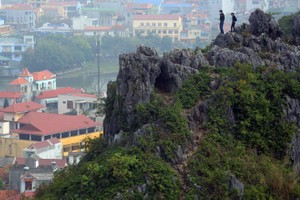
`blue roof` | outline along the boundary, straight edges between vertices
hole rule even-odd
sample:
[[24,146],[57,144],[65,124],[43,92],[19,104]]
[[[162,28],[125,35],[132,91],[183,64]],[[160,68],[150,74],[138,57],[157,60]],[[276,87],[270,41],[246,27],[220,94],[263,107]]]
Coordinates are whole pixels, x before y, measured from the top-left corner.
[[159,5],[160,4],[162,0],[134,0],[135,3],[149,3],[155,5]]

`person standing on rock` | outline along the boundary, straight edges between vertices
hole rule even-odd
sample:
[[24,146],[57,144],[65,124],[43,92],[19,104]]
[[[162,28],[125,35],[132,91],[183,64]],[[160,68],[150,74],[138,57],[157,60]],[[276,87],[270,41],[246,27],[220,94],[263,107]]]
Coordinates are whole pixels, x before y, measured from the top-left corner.
[[222,10],[219,10],[220,16],[220,30],[223,35],[224,33],[224,29],[223,29],[225,18],[225,16]]
[[231,32],[235,32],[235,24],[237,20],[236,15],[235,17],[234,13],[231,13],[232,18],[231,31]]

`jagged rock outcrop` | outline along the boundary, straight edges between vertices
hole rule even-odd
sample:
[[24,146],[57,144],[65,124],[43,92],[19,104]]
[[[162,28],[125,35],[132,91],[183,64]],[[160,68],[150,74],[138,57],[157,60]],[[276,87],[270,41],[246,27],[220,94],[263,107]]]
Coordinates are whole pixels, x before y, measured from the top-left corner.
[[108,88],[108,98],[112,98],[109,95],[114,94],[115,96],[112,108],[113,109],[104,122],[105,139],[112,144],[118,140],[120,140],[120,134],[121,130],[126,131],[126,129],[130,130],[134,127],[135,123],[134,111],[137,104],[142,103],[146,103],[150,101],[151,92],[156,88],[164,92],[168,92],[172,93],[177,91],[182,85],[184,80],[188,78],[190,74],[197,73],[199,68],[209,65],[207,61],[201,52],[196,53],[191,50],[175,50],[165,54],[162,58],[158,56],[157,52],[150,47],[140,46],[135,53],[120,55],[119,61],[120,65],[120,70],[117,79],[115,88],[111,87],[109,83]]
[[296,45],[300,45],[300,14],[296,15],[293,18],[293,25],[292,32]]
[[281,36],[282,34],[282,32],[281,32],[278,24],[275,19],[273,19],[270,15],[266,14],[261,10],[260,9],[256,9],[255,11],[251,13],[249,20],[250,24],[250,30],[253,35],[258,36],[262,34],[263,33],[267,34],[270,38],[275,39]]

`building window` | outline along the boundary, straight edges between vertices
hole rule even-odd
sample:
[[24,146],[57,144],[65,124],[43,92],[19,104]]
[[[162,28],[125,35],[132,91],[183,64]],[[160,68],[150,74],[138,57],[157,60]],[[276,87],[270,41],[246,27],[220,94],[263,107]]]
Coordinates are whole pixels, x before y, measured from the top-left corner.
[[78,131],[77,130],[75,131],[71,131],[71,136],[77,136],[78,135]]
[[9,150],[8,148],[9,151],[10,156],[12,153],[12,144],[9,144]]
[[80,136],[82,134],[84,134],[86,133],[86,129],[80,129],[79,132]]
[[88,128],[88,133],[91,133],[95,132],[95,127],[91,127],[93,128]]
[[69,132],[66,132],[62,133],[62,138],[66,138],[69,137]]
[[144,26],[144,23],[140,23],[140,26]]
[[168,33],[171,34],[174,32],[171,30],[169,30]]
[[74,144],[72,146],[72,151],[80,149],[80,144],[78,143]]
[[41,136],[33,135],[31,135],[31,140],[34,141],[41,141],[42,140]]
[[63,151],[66,152],[70,152],[71,150],[71,146],[69,145],[67,145],[63,147]]
[[52,138],[54,138],[60,139],[60,133],[56,133],[58,134],[54,134],[53,133]]
[[178,31],[176,30],[173,32],[176,34],[178,34]]
[[25,190],[32,190],[32,181],[25,181]]
[[73,109],[73,101],[67,101],[67,108],[69,109]]
[[166,34],[168,32],[165,30],[164,29],[163,34]]
[[146,23],[146,26],[150,26],[150,23]]
[[47,140],[51,138],[51,135],[46,135],[48,136],[44,136],[44,140]]
[[158,30],[158,34],[161,34],[161,30]]
[[20,134],[19,137],[20,140],[29,140],[29,135],[27,134]]
[[174,27],[178,26],[177,25],[177,23],[174,23]]
[[162,26],[162,23],[158,23],[158,26]]
[[156,23],[152,23],[152,26],[156,26]]
[[164,26],[167,27],[169,25],[166,23],[164,23]]

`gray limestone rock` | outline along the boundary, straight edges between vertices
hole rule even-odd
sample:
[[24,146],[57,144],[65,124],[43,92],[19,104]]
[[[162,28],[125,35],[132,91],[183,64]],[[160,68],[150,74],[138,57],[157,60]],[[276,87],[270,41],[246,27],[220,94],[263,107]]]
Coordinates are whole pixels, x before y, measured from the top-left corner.
[[251,13],[249,20],[250,24],[250,30],[253,35],[258,36],[262,34],[263,33],[267,34],[270,38],[275,39],[281,36],[282,34],[282,32],[281,32],[278,24],[275,19],[273,19],[270,15],[266,14],[261,10],[260,9],[256,9],[255,11]]
[[297,45],[300,45],[300,14],[296,15],[293,18],[293,23],[292,34]]
[[235,177],[235,175],[230,175],[229,179],[228,188],[229,192],[236,191],[239,198],[239,199],[243,199],[244,191],[244,184]]

